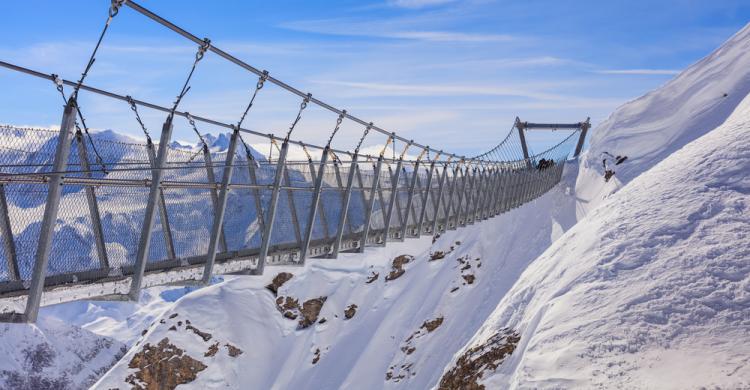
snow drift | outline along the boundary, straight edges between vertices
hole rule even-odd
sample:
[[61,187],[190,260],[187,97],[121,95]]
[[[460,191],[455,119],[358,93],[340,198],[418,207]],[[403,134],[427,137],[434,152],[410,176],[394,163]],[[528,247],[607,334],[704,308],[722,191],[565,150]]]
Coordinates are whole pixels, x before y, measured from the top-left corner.
[[520,333],[519,347],[498,371],[483,381],[489,388],[543,387],[587,388],[592,387],[663,388],[715,387],[744,388],[750,385],[750,237],[750,98],[746,98],[726,123],[685,147],[633,181],[622,190],[605,201],[585,219],[570,230],[529,266],[472,343],[480,342],[498,328],[512,328]]

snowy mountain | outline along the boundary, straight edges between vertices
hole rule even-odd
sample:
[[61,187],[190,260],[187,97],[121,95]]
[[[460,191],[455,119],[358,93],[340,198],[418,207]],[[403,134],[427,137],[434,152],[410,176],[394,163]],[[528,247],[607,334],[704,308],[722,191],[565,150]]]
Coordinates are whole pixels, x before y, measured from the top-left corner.
[[604,202],[585,219],[572,228],[529,266],[470,345],[480,345],[501,329],[511,329],[521,336],[512,356],[495,371],[486,373],[481,382],[490,388],[745,388],[750,387],[750,244],[750,174],[750,98],[746,98],[726,123],[671,155]]
[[[590,149],[577,161],[567,162],[563,182],[538,200],[487,221],[446,233],[433,243],[428,237],[328,260],[310,259],[304,267],[268,267],[264,276],[231,276],[205,288],[166,286],[148,289],[142,302],[75,302],[42,309],[41,319],[68,323],[85,334],[112,341],[111,352],[124,344],[129,351],[93,386],[98,389],[186,385],[179,388],[482,388],[632,388],[750,387],[750,367],[750,270],[748,263],[750,136],[750,30],[747,26],[716,51],[658,89],[621,107],[592,132]],[[12,365],[0,360],[0,387],[31,369],[22,364],[25,345],[6,335],[29,331],[27,325],[8,325],[3,332],[2,353],[15,356]],[[65,362],[47,369],[47,378],[73,377]],[[112,352],[105,353],[96,363],[82,363],[89,372],[101,372]],[[77,373],[68,388],[85,388],[89,376]],[[44,337],[55,334],[43,321],[36,329]],[[604,158],[615,175],[605,182]],[[57,356],[66,356],[68,347],[59,347]]]

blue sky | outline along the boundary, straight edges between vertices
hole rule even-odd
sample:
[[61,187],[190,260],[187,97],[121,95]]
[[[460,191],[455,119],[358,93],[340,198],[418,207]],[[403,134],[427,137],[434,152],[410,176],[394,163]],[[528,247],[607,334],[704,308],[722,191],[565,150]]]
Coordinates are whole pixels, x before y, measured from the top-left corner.
[[[222,1],[207,2],[139,0],[140,4],[259,68],[269,70],[272,75],[360,117],[424,143],[469,155],[487,148],[509,129],[516,115],[531,121],[579,121],[590,115],[596,124],[618,106],[664,83],[687,66],[706,55],[750,21],[750,2],[737,0],[705,1],[494,1],[422,0],[270,2]],[[78,78],[105,20],[109,2],[102,0],[83,0],[71,2],[50,1],[2,2],[0,59],[70,79]],[[174,99],[191,65],[196,46],[126,7],[114,20],[86,83],[167,106]],[[199,65],[192,88],[180,109],[229,122],[237,122],[257,78],[209,53]],[[0,123],[54,127],[60,122],[60,99],[51,83],[0,69]],[[274,87],[264,88],[245,125],[258,131],[282,134],[296,115],[299,99]],[[112,128],[137,137],[141,134],[126,104],[84,94],[80,102],[91,129]],[[336,116],[312,107],[306,111],[295,136],[309,142],[322,142],[334,125]],[[350,148],[363,129],[347,122],[334,143],[339,148]],[[143,109],[142,116],[155,134],[165,115]],[[195,142],[186,123],[177,122],[176,138]],[[559,135],[537,134],[532,136],[538,149]],[[371,137],[370,144],[383,143],[383,137]],[[201,132],[220,131],[202,125]],[[253,144],[262,144],[264,139],[250,139]]]

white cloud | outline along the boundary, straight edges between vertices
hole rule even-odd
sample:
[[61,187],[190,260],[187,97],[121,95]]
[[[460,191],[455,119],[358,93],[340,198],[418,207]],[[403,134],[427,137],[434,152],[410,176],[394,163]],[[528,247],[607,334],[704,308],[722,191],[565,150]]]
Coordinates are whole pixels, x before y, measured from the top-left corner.
[[457,0],[388,0],[387,4],[391,6],[403,8],[416,9],[446,4],[451,3]]
[[535,91],[530,88],[511,88],[468,84],[470,85],[436,85],[414,84],[395,84],[371,82],[352,82],[328,80],[313,80],[318,84],[351,88],[361,91],[369,91],[374,92],[379,96],[459,96],[504,96],[523,97],[535,99],[552,100],[560,100],[567,98],[560,95]]
[[514,41],[516,37],[506,34],[470,33],[431,29],[427,28],[414,28],[415,22],[411,20],[372,21],[343,19],[329,19],[325,20],[316,20],[296,21],[281,23],[280,27],[296,31],[330,35],[379,38],[410,40],[433,42],[503,42]]
[[616,70],[600,70],[595,72],[601,74],[626,75],[675,75],[680,73],[680,70],[660,69],[620,69]]

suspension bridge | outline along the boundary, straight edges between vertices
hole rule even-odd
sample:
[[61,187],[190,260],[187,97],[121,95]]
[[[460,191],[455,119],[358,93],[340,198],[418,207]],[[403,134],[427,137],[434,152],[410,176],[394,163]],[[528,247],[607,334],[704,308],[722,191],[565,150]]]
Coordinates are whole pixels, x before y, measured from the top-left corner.
[[[0,61],[2,68],[53,82],[65,104],[59,130],[0,126],[0,274],[0,322],[35,322],[40,306],[82,299],[138,299],[143,288],[168,283],[207,283],[217,274],[263,274],[265,266],[303,264],[307,258],[336,258],[340,252],[363,252],[365,248],[460,228],[492,217],[529,202],[553,188],[560,181],[565,160],[579,155],[590,125],[588,119],[578,123],[529,123],[517,118],[508,134],[487,152],[472,157],[437,150],[381,128],[299,90],[250,65],[132,1],[112,0],[104,27],[80,79],[75,81]],[[172,106],[163,106],[85,84],[110,24],[125,6],[197,44],[195,59]],[[259,79],[238,122],[228,123],[178,110],[202,58],[209,53],[236,65]],[[90,132],[77,100],[81,91],[121,101],[132,109],[133,120],[144,133],[145,142],[127,142]],[[263,87],[270,84],[301,99],[296,115],[283,135],[266,134],[242,127]],[[294,139],[294,131],[309,104],[315,105],[331,113],[332,127],[325,143],[310,144]],[[540,129],[566,129],[572,132],[559,143],[540,153],[531,155],[524,132]],[[197,151],[170,147],[175,117],[185,117],[203,143]],[[345,120],[363,128],[356,148],[340,151],[331,145]],[[198,129],[199,123],[229,130],[228,148],[213,152]],[[138,111],[148,109],[167,114],[156,143]],[[367,136],[384,138],[381,153],[371,154],[360,152]],[[270,154],[261,155],[244,141],[251,136],[273,144]],[[302,149],[308,160],[288,159],[290,148]],[[385,152],[398,141],[404,148],[390,157]]]

